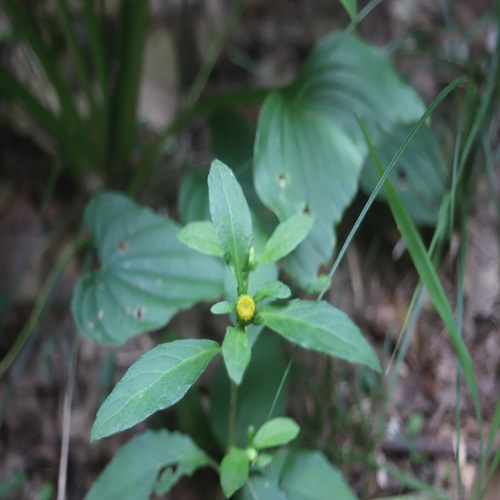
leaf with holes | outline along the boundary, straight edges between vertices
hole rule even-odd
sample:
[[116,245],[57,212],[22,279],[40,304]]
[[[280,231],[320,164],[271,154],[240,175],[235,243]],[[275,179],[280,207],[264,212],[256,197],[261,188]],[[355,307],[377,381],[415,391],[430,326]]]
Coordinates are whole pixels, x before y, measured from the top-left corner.
[[161,327],[166,324],[175,313],[201,301],[216,299],[223,294],[224,266],[219,259],[203,255],[188,248],[176,239],[180,229],[174,222],[138,205],[122,194],[108,192],[97,196],[90,202],[85,212],[85,220],[94,238],[101,264],[100,269],[85,275],[75,287],[72,303],[72,311],[80,332],[86,337],[99,342],[110,344],[121,344],[131,336]]
[[368,125],[371,136],[378,139],[383,131],[393,130],[402,124],[417,120],[424,111],[425,107],[414,91],[401,81],[386,54],[369,46],[352,34],[337,34],[328,37],[313,50],[292,84],[268,96],[259,115],[255,147],[254,176],[256,190],[262,202],[276,214],[281,222],[297,214],[308,213],[314,215],[314,225],[308,236],[285,261],[288,272],[304,287],[315,282],[318,267],[331,258],[335,243],[334,224],[338,222],[357,191],[359,174],[367,153],[367,147],[358,122],[358,116]]
[[128,370],[99,409],[92,430],[91,440],[94,441],[131,427],[142,421],[155,412],[168,407],[178,402],[199,377],[213,357],[220,352],[220,346],[215,342],[209,340],[193,339],[175,341],[160,345],[142,355]]
[[304,348],[318,351],[350,362],[362,364],[380,372],[380,366],[375,351],[365,339],[357,327],[344,312],[325,302],[315,302],[296,299],[283,304],[274,302],[263,306],[259,312],[259,316],[265,325],[278,333],[290,341],[299,345]]

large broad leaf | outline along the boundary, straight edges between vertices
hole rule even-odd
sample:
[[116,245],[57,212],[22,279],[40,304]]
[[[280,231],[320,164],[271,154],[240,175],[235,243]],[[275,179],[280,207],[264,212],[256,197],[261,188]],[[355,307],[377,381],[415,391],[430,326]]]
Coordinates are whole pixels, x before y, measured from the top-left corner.
[[337,34],[327,38],[314,49],[294,82],[284,89],[271,95],[266,99],[259,118],[255,148],[254,169],[255,186],[260,199],[283,221],[298,213],[311,213],[314,217],[314,227],[306,239],[286,261],[289,272],[304,286],[315,282],[318,266],[331,258],[335,242],[334,226],[357,191],[359,172],[368,152],[358,121],[358,115],[368,127],[372,136],[378,138],[382,132],[392,130],[401,123],[415,121],[424,112],[424,106],[411,88],[402,83],[386,55],[349,34]]
[[218,259],[206,256],[188,248],[177,240],[179,228],[174,222],[138,205],[125,196],[117,193],[104,193],[94,198],[86,209],[85,220],[94,238],[101,264],[100,270],[84,275],[75,288],[72,304],[72,309],[78,328],[83,335],[97,341],[110,344],[122,344],[128,337],[163,326],[178,311],[201,301],[214,299],[223,294],[224,265]]
[[358,328],[344,312],[325,302],[315,302],[296,299],[286,303],[272,303],[265,305],[260,309],[259,314],[265,325],[291,341],[307,349],[311,349],[343,359],[350,362],[363,364],[375,370],[380,371],[380,366],[374,350],[364,338]]
[[201,449],[196,446],[190,437],[176,432],[171,433],[165,430],[157,431],[149,430],[133,438],[118,450],[111,461],[100,475],[87,494],[84,500],[134,500],[149,499],[160,471],[166,467],[172,467],[172,476],[171,487],[184,475],[190,475],[198,468],[211,464],[212,460]]
[[91,440],[97,440],[133,426],[157,411],[168,407],[178,402],[199,377],[213,357],[220,352],[220,346],[215,342],[208,340],[192,339],[188,340],[179,340],[157,346],[143,355],[131,366],[99,409],[92,431]]
[[208,179],[210,207],[211,216],[223,255],[225,261],[233,271],[238,281],[238,293],[244,293],[244,288],[247,275],[248,262],[253,239],[252,223],[250,211],[241,187],[230,169],[220,161],[215,160],[212,164]]
[[[438,141],[430,127],[424,125],[419,130],[406,149],[390,175],[391,180],[400,197],[416,224],[425,225],[436,225],[438,218],[440,205],[446,190],[446,179],[444,158]],[[415,124],[408,124],[399,126],[379,139],[377,149],[382,164],[388,166],[412,130]],[[360,180],[361,187],[369,196],[376,186],[380,177],[370,156],[364,165]],[[387,200],[385,193],[382,189],[379,193],[379,198]]]

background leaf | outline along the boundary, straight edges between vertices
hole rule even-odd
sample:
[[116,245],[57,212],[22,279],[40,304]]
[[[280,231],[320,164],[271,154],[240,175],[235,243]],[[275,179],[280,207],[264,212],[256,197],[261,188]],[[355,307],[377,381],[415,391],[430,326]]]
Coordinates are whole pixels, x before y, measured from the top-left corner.
[[117,498],[124,500],[145,500],[149,498],[158,475],[161,469],[168,466],[176,466],[176,471],[171,486],[183,476],[192,474],[196,469],[211,464],[212,460],[201,449],[196,446],[190,437],[176,432],[171,433],[166,430],[156,431],[149,430],[134,437],[124,445],[117,452],[85,496],[85,500],[113,500]]
[[265,263],[276,262],[289,254],[304,240],[311,229],[313,225],[313,218],[307,215],[299,214],[295,214],[288,219],[277,226],[267,242],[258,259],[259,263]]
[[233,447],[223,459],[220,465],[220,475],[221,485],[227,499],[232,496],[236,491],[242,487],[248,478],[249,470],[249,460],[245,451]]
[[222,346],[222,352],[224,361],[229,377],[235,384],[240,385],[244,373],[251,357],[251,353],[246,332],[242,329],[229,326],[226,330],[226,332]]
[[[438,217],[440,206],[446,191],[446,182],[445,161],[438,141],[435,135],[429,127],[424,125],[418,131],[407,147],[390,175],[390,179],[415,223],[421,225],[436,225]],[[377,149],[381,160],[384,165],[388,165],[412,130],[415,124],[402,124],[379,139]],[[366,161],[361,174],[360,185],[367,195],[371,195],[380,178],[370,155]],[[380,191],[378,197],[383,200],[387,200],[384,191]]]
[[373,349],[363,336],[356,325],[349,318],[345,313],[325,302],[315,302],[296,299],[284,304],[280,303],[270,303],[261,307],[259,314],[265,325],[277,332],[288,340],[299,345],[304,348],[311,349],[337,357],[350,362],[363,364],[379,372],[380,366],[376,355]]
[[285,417],[278,417],[268,421],[264,425],[259,428],[254,437],[252,444],[257,450],[261,449],[284,445],[294,439],[298,435],[300,428],[296,422],[293,419]]
[[201,301],[215,299],[223,294],[224,264],[218,259],[205,256],[188,248],[177,240],[178,226],[172,221],[138,205],[124,195],[108,192],[97,196],[90,202],[85,212],[85,220],[94,238],[101,263],[101,268],[82,277],[75,288],[72,303],[72,311],[79,330],[87,338],[109,344],[122,344],[128,337],[164,326],[175,313]]
[[215,160],[212,165],[208,179],[209,190],[210,210],[216,233],[226,262],[233,270],[238,281],[239,293],[245,292],[244,283],[246,279],[248,259],[253,238],[252,222],[249,208],[241,187],[230,169],[220,161]]
[[92,431],[91,441],[94,441],[131,427],[140,422],[155,412],[168,407],[180,400],[205,369],[212,358],[221,351],[218,343],[208,340],[190,339],[188,340],[179,340],[160,345],[142,355],[127,371],[123,377],[99,409]]
[[293,83],[279,92],[272,93],[266,100],[259,116],[254,154],[254,183],[260,199],[283,221],[296,214],[311,213],[316,221],[308,237],[286,261],[288,271],[303,287],[315,282],[318,266],[331,258],[335,242],[334,226],[357,191],[359,172],[368,152],[356,115],[360,116],[369,127],[372,137],[379,137],[381,132],[391,130],[403,123],[416,121],[424,111],[424,106],[414,91],[402,82],[385,54],[349,34],[337,34],[328,37],[313,50]]

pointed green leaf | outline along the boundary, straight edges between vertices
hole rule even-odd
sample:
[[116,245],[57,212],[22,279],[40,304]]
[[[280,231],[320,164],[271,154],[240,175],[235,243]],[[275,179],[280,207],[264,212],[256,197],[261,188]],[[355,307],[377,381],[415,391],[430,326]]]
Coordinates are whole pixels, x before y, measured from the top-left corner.
[[275,262],[290,254],[306,237],[310,231],[314,222],[312,217],[304,214],[295,214],[277,226],[264,248],[258,259],[259,263],[266,263]]
[[285,417],[279,417],[272,419],[259,428],[251,444],[257,449],[269,448],[284,445],[296,438],[300,430],[299,426],[293,419]]
[[357,13],[357,0],[340,0],[340,2],[343,6],[350,18],[353,23],[356,23]]
[[221,301],[213,305],[210,310],[213,314],[228,314],[234,311],[235,309],[235,304],[230,302],[225,301]]
[[171,433],[166,430],[156,431],[149,430],[134,437],[124,445],[117,452],[85,496],[85,500],[113,500],[117,498],[121,500],[131,500],[148,499],[153,489],[158,474],[164,467],[173,466],[178,472],[173,479],[172,485],[179,480],[182,475],[190,475],[198,468],[211,464],[212,460],[199,448],[195,444],[190,437],[176,432]]
[[290,288],[283,283],[279,281],[274,281],[265,283],[258,288],[253,297],[255,304],[263,300],[268,298],[277,299],[286,299],[290,297],[291,293]]
[[99,409],[92,431],[91,441],[94,441],[131,427],[145,419],[156,411],[169,407],[179,401],[199,377],[213,357],[221,351],[218,343],[208,340],[178,340],[160,345],[141,356],[128,370]]
[[223,292],[224,264],[218,259],[202,255],[188,248],[177,240],[178,226],[172,221],[138,205],[122,194],[108,192],[97,196],[90,202],[85,212],[85,220],[94,238],[102,268],[83,276],[75,287],[72,303],[72,311],[79,330],[86,337],[99,342],[111,344],[121,344],[131,336],[164,326],[175,313],[200,301],[217,299]]
[[255,187],[260,199],[283,221],[296,214],[308,212],[314,216],[314,225],[308,236],[285,261],[289,274],[303,286],[312,284],[315,280],[318,266],[331,258],[335,242],[334,224],[338,222],[357,191],[360,169],[367,155],[367,147],[357,119],[359,115],[377,137],[385,130],[392,130],[401,124],[417,120],[426,109],[415,92],[399,78],[386,54],[368,45],[352,34],[334,34],[321,42],[312,52],[292,84],[267,98],[260,112],[255,146],[254,173]]
[[179,233],[177,239],[189,247],[194,249],[202,253],[213,256],[222,257],[222,252],[215,231],[213,224],[209,221],[198,221],[187,224]]
[[284,304],[272,303],[262,306],[259,313],[265,325],[274,330],[287,339],[307,349],[311,349],[343,359],[350,362],[362,364],[380,372],[380,366],[374,350],[364,338],[358,328],[348,317],[344,312],[325,302],[315,302],[296,299]]
[[239,385],[250,360],[251,356],[251,351],[248,342],[248,338],[246,332],[242,329],[229,326],[226,331],[225,337],[222,346],[222,351],[224,362],[230,378],[235,384]]
[[243,293],[246,280],[249,256],[253,238],[252,223],[249,208],[242,190],[232,171],[222,162],[215,160],[212,165],[208,178],[210,206],[210,210],[216,234],[226,262],[233,271],[238,281],[239,293]]
[[244,485],[249,475],[249,460],[245,451],[233,447],[223,459],[220,465],[220,474],[221,486],[227,499],[228,498]]

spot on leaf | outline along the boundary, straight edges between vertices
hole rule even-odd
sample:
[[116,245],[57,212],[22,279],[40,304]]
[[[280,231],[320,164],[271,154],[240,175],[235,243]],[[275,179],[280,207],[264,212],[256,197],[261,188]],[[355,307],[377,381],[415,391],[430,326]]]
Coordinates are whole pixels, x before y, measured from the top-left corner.
[[139,321],[143,321],[144,319],[144,308],[140,306],[137,306],[134,311],[134,315],[135,319]]
[[124,241],[118,241],[116,245],[117,249],[122,252],[124,253],[128,253],[129,249],[129,245]]
[[312,215],[312,210],[309,204],[308,203],[304,203],[301,208],[301,210],[302,214],[310,216]]
[[283,173],[279,173],[277,177],[278,184],[280,187],[281,188],[285,188],[289,180],[287,174]]

